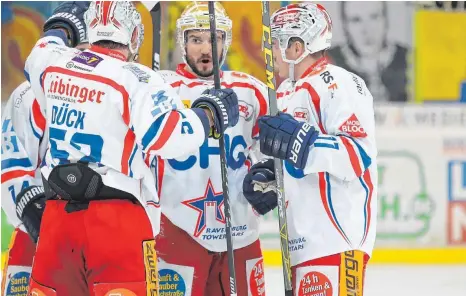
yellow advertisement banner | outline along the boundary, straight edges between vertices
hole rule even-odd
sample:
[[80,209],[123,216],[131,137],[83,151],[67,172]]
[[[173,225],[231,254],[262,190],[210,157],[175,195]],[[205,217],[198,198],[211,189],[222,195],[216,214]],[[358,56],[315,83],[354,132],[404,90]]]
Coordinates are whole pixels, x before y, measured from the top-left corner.
[[460,97],[460,90],[462,81],[466,80],[466,14],[462,13],[433,11],[418,11],[415,16],[415,96],[417,102],[439,100],[448,100],[457,101]]

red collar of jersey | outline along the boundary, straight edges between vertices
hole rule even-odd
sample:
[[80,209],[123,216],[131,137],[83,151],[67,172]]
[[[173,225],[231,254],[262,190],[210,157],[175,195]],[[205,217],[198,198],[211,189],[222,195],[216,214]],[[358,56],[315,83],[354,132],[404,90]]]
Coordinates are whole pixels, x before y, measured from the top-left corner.
[[300,78],[301,79],[309,75],[314,74],[318,72],[324,67],[328,64],[328,60],[326,57],[322,57],[313,64],[304,72]]
[[124,61],[127,61],[127,59],[123,53],[113,50],[97,46],[93,45],[90,48],[90,50],[101,54],[107,55],[114,58]]
[[[181,64],[178,64],[176,72],[177,73],[187,78],[192,79],[204,79],[204,78],[196,76],[196,75],[186,70],[186,67],[188,67],[188,65],[184,63],[179,63]],[[220,71],[220,77],[223,77],[223,71]]]

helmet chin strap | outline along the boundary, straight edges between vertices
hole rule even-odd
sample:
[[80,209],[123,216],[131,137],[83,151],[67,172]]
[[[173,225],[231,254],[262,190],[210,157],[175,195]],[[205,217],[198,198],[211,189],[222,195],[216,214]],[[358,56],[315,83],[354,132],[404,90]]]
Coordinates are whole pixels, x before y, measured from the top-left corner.
[[293,63],[289,63],[289,78],[293,85],[296,83],[294,72],[295,64]]
[[304,58],[310,54],[309,50],[306,49],[301,55],[301,56],[296,59],[297,60],[292,60],[286,59],[286,56],[284,51],[282,51],[282,56],[283,60],[289,64],[289,78],[293,85],[296,83],[295,70],[295,65],[299,64]]

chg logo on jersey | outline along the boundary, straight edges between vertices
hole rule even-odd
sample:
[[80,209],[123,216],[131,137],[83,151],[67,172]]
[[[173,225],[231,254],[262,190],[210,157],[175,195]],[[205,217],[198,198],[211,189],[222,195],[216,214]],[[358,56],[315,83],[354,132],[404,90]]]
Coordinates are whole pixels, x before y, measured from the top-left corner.
[[17,266],[9,266],[7,270],[5,286],[5,290],[3,291],[2,295],[15,296],[23,296],[27,295],[28,290],[29,286],[29,282],[31,271],[31,267]]
[[353,114],[346,122],[341,125],[339,129],[343,132],[353,137],[359,138],[363,138],[367,136],[367,135],[358,118],[357,118],[355,114]]

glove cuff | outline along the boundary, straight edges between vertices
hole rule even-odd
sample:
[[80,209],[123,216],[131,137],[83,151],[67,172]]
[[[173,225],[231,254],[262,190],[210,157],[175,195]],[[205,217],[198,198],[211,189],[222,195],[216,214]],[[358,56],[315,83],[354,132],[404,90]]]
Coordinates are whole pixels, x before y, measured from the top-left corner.
[[24,210],[26,206],[35,200],[45,196],[44,188],[41,186],[31,186],[24,189],[17,195],[15,203],[16,203],[16,212],[19,219],[23,219]]

